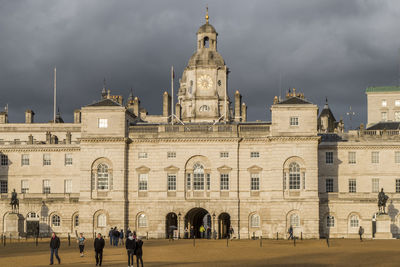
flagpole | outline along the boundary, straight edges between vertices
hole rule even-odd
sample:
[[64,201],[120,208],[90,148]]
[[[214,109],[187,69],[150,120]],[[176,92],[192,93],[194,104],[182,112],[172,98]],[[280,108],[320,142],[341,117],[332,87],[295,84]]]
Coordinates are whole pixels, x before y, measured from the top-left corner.
[[174,83],[173,85],[174,81],[174,70],[172,65],[171,68],[171,122],[172,126],[174,123],[173,118],[174,120]]
[[53,118],[53,123],[56,123],[56,66],[54,69],[54,103]]

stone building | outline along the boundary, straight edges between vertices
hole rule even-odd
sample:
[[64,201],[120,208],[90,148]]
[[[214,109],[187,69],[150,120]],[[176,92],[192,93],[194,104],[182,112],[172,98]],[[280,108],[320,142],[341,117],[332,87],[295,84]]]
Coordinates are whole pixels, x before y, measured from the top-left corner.
[[[374,217],[377,210],[377,190],[383,187],[390,197],[389,213],[392,219],[392,234],[397,235],[400,191],[400,140],[399,129],[365,129],[343,132],[343,122],[336,122],[331,110],[323,111],[318,117],[318,107],[294,89],[283,100],[275,98],[271,107],[271,122],[247,122],[247,109],[238,90],[234,95],[234,104],[229,100],[227,83],[229,70],[217,49],[217,33],[206,16],[206,22],[197,32],[196,52],[191,57],[182,75],[178,92],[178,103],[174,106],[175,116],[171,116],[172,98],[166,91],[163,95],[162,115],[149,115],[141,105],[139,98],[131,94],[125,104],[121,96],[114,96],[104,87],[99,101],[74,111],[74,123],[63,123],[61,116],[51,123],[34,123],[34,111],[26,110],[26,123],[9,123],[7,111],[0,113],[0,225],[3,232],[22,235],[35,234],[38,229],[42,235],[54,231],[64,235],[77,231],[89,234],[99,232],[106,234],[111,227],[136,230],[138,235],[164,239],[171,229],[177,229],[176,233],[183,237],[185,228],[194,227],[196,236],[202,223],[221,238],[226,237],[229,227],[233,228],[238,238],[265,237],[270,238],[285,237],[291,224],[296,235],[305,238],[317,238],[329,235],[333,237],[353,237],[361,224],[365,227],[367,236],[373,236]],[[13,188],[18,192],[19,208],[17,215],[11,213],[10,199]]]

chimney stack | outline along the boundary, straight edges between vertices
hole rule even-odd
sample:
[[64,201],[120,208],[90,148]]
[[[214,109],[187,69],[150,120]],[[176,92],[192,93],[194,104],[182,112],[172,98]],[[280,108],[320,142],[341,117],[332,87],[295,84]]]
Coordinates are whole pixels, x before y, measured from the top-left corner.
[[242,116],[241,114],[242,120],[242,122],[246,122],[247,120],[247,107],[245,103],[242,104],[242,110],[241,108]]
[[242,97],[239,92],[238,89],[235,93],[235,114],[234,121],[239,122],[241,121],[241,106]]
[[25,123],[33,123],[34,121],[34,117],[35,113],[31,110],[29,109],[25,111]]
[[171,115],[171,96],[166,92],[164,92],[163,97],[163,117],[167,117]]

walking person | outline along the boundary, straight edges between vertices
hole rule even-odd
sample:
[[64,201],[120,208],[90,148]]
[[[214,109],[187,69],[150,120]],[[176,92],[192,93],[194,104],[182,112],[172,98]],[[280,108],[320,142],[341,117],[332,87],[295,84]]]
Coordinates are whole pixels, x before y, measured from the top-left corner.
[[120,236],[119,237],[121,246],[122,245],[124,245],[124,232],[122,228],[120,231]]
[[128,260],[128,267],[134,267],[134,258],[136,245],[136,241],[133,237],[133,235],[131,232],[126,240],[125,245],[127,250]]
[[138,237],[136,241],[136,246],[135,250],[137,265],[137,267],[139,267],[139,261],[141,262],[141,266],[143,267],[143,258],[142,260],[143,252],[142,248],[143,244],[143,240],[142,242],[141,237]]
[[232,240],[234,235],[234,230],[232,226],[230,226],[229,230],[229,234],[230,240]]
[[117,227],[115,227],[113,231],[113,238],[114,246],[118,247],[119,240],[120,234],[118,230],[117,231]]
[[76,233],[78,245],[79,246],[80,256],[83,257],[84,255],[85,237],[83,235],[83,233],[80,233],[79,238],[77,234],[78,233]]
[[114,245],[113,244],[113,228],[111,228],[108,235],[110,239],[110,246]]
[[52,234],[52,236],[50,242],[50,248],[51,252],[50,259],[50,265],[53,265],[53,258],[54,254],[57,259],[59,264],[61,263],[61,260],[58,254],[58,250],[60,246],[60,240],[56,235],[54,231]]
[[98,233],[96,238],[94,242],[95,257],[96,261],[96,266],[100,266],[102,265],[103,253],[104,245],[105,247],[105,242],[100,233]]
[[288,240],[291,239],[293,239],[293,228],[291,224],[288,230],[289,235]]
[[192,225],[190,228],[190,238],[193,239],[194,237],[194,228]]
[[364,232],[364,229],[361,225],[359,228],[359,233],[358,231],[360,238],[360,242],[362,242],[363,241],[362,236]]
[[184,239],[188,239],[189,238],[189,234],[188,227],[185,227],[184,232]]
[[201,225],[199,229],[202,240],[204,237],[205,229],[203,225]]

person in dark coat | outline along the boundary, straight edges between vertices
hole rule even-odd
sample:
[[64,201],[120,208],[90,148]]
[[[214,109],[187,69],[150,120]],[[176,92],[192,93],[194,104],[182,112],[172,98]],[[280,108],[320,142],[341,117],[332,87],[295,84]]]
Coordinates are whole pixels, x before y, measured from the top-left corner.
[[112,247],[113,243],[113,228],[111,228],[108,235],[110,239],[110,244]]
[[364,233],[364,229],[361,225],[359,228],[359,234],[361,243],[363,241],[362,236]]
[[291,224],[288,230],[289,235],[288,240],[291,239],[295,238],[293,236],[293,228]]
[[52,234],[52,236],[50,242],[50,248],[51,252],[50,259],[50,265],[53,265],[53,255],[54,257],[54,254],[57,259],[59,264],[61,263],[61,260],[59,256],[58,255],[58,250],[60,246],[60,240],[56,235],[54,231]]
[[105,244],[105,242],[100,233],[99,234],[98,232],[97,237],[94,242],[94,246],[96,262],[96,266],[100,266],[102,265],[103,251]]
[[142,242],[141,237],[138,237],[136,241],[136,246],[135,250],[137,265],[137,267],[139,267],[139,261],[141,262],[141,266],[143,267],[143,258],[142,260],[143,252],[142,248],[143,244],[143,240]]
[[122,228],[119,233],[120,233],[119,240],[120,238],[120,244],[123,245],[124,245],[124,232]]
[[125,245],[127,250],[128,260],[128,267],[132,266],[133,267],[134,265],[134,261],[133,261],[135,253],[136,243],[135,238],[134,240],[133,235],[134,234],[130,233],[128,238],[126,240]]
[[113,238],[114,246],[118,247],[119,240],[120,234],[118,230],[117,231],[117,227],[115,227],[113,231]]

